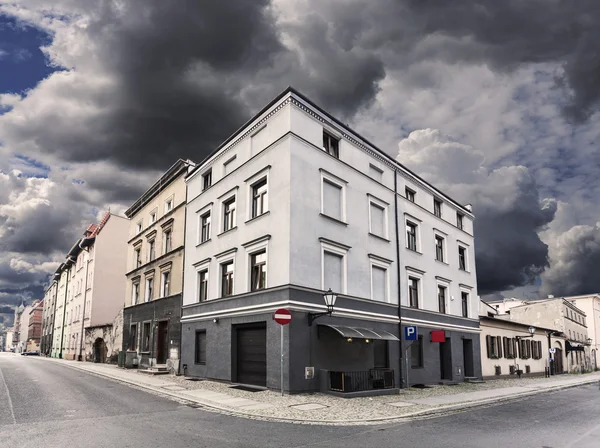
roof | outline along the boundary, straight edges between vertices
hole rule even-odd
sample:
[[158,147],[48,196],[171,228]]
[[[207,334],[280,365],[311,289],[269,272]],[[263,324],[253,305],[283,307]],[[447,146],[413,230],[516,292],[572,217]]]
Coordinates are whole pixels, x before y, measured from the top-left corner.
[[241,133],[247,127],[282,99],[290,94],[292,94],[315,109],[342,128],[357,137],[386,159],[392,164],[409,174],[422,183],[430,188],[438,195],[445,198],[451,202],[467,215],[474,217],[473,212],[467,208],[467,206],[461,204],[419,176],[365,138],[316,104],[304,95],[289,85],[287,88],[278,95],[251,118],[247,121],[232,134],[188,173],[187,177],[191,176],[197,171],[210,159]]
[[530,326],[534,326],[536,329],[555,332],[560,331],[555,329],[537,326],[538,325],[532,325],[528,323],[524,323],[507,319],[505,315],[499,315],[497,316],[480,316],[480,321],[492,321],[505,323],[512,324],[515,326],[529,328]]
[[188,167],[197,167],[194,161],[180,159],[172,165],[152,186],[124,212],[128,219],[134,216],[149,202],[182,174],[188,170]]

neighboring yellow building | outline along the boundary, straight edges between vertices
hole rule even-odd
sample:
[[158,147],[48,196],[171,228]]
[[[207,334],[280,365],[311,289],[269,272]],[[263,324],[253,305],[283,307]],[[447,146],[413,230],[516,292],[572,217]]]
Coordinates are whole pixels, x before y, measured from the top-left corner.
[[190,161],[179,160],[124,213],[130,220],[127,255],[125,306],[123,317],[123,349],[127,351],[126,367],[155,368],[175,372],[179,371],[182,293],[186,195],[185,177],[194,164]]

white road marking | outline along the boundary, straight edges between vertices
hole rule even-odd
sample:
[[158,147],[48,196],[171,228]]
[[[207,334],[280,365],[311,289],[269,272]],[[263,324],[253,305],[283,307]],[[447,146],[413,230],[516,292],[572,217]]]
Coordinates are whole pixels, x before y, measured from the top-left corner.
[[17,424],[12,401],[8,387],[3,375],[2,370],[0,367],[0,378],[2,379],[2,383],[3,383],[6,390],[8,401],[9,406],[11,413],[12,418],[13,420],[13,424],[16,425]]

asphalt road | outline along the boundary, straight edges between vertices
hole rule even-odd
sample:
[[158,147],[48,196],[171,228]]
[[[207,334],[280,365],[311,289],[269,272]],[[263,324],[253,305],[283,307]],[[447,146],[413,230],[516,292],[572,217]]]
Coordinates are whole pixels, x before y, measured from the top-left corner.
[[25,447],[64,448],[97,447],[162,447],[171,448],[194,447],[319,447],[482,448],[596,448],[600,447],[600,391],[597,385],[591,385],[442,417],[392,425],[340,427],[286,424],[243,419],[197,409],[131,387],[41,359],[0,353],[0,447],[20,448]]

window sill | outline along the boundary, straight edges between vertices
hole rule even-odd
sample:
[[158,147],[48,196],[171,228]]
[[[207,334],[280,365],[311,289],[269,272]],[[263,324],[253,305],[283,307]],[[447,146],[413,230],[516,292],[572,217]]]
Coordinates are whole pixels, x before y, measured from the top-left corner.
[[470,274],[471,272],[465,269],[460,269],[459,267],[459,271],[462,272],[464,272]]
[[420,255],[422,255],[424,254],[416,250],[408,248],[407,246],[406,249],[410,252]]
[[392,242],[389,239],[379,235],[375,234],[371,232],[369,232],[369,235],[381,240],[385,241],[389,243]]
[[322,217],[337,223],[346,226],[349,224],[336,218],[330,216],[323,213],[320,213],[320,217],[321,215]]
[[237,229],[237,226],[236,226],[232,227],[232,228],[222,232],[221,233],[217,235],[217,237],[221,237],[223,235],[233,231]]
[[206,362],[195,362],[194,365],[206,365]]
[[268,209],[267,211],[261,214],[251,218],[246,221],[245,220],[245,224],[255,221],[262,217],[270,214],[270,212]]
[[198,247],[207,243],[211,241],[211,238],[208,238],[208,239],[201,242],[196,245],[196,247]]
[[437,260],[438,259],[434,260],[438,263],[448,266],[449,266],[449,263],[447,263],[443,261]]

